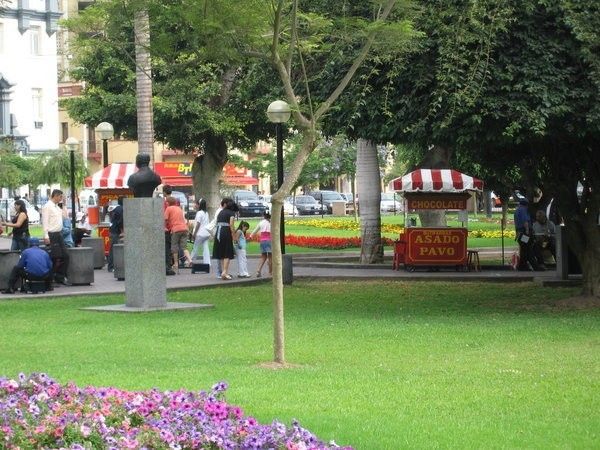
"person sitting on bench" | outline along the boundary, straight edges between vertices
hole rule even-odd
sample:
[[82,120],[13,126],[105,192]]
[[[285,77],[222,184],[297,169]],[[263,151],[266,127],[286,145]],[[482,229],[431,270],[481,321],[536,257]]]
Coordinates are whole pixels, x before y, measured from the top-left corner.
[[53,266],[51,258],[47,252],[39,248],[39,238],[29,238],[28,242],[30,247],[24,250],[21,254],[19,262],[13,268],[10,275],[8,283],[8,288],[2,293],[7,294],[14,294],[19,279],[26,279],[30,281],[44,281],[46,290],[52,290],[52,279],[53,275],[52,268]]

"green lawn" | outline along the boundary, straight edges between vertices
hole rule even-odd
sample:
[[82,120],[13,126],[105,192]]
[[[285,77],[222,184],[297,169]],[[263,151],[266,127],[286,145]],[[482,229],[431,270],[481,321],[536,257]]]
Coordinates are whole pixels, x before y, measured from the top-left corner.
[[286,320],[287,360],[297,368],[275,371],[258,367],[272,358],[271,285],[264,285],[184,291],[168,294],[171,301],[215,303],[216,309],[131,315],[80,311],[78,307],[122,303],[122,296],[0,301],[0,374],[14,376],[21,372],[43,371],[62,381],[73,380],[79,384],[114,385],[122,388],[205,389],[220,379],[230,382],[228,398],[265,423],[277,418],[288,423],[293,417],[322,438],[363,449],[434,448],[597,448],[600,441],[600,310],[561,309],[547,306],[552,300],[572,296],[575,290],[560,288],[549,289],[530,284],[481,284],[418,282],[302,282],[286,288]]

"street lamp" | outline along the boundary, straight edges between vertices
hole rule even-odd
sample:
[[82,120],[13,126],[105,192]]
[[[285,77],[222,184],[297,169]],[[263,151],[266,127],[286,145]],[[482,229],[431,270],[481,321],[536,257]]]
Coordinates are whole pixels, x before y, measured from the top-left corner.
[[70,172],[71,194],[71,208],[72,230],[74,231],[76,227],[75,199],[75,152],[79,146],[79,140],[73,137],[66,138],[65,144],[70,153]]
[[[284,179],[283,148],[282,123],[289,121],[291,113],[290,106],[284,101],[280,100],[276,100],[269,105],[267,109],[267,115],[270,122],[275,123],[276,129],[277,164],[277,184],[279,189],[282,186]],[[283,205],[281,212],[280,230],[281,250],[283,255],[285,253],[285,235],[284,214]]]
[[108,167],[108,140],[111,140],[114,136],[114,128],[110,123],[106,122],[101,122],[94,130],[99,134],[100,138],[103,142],[103,167]]

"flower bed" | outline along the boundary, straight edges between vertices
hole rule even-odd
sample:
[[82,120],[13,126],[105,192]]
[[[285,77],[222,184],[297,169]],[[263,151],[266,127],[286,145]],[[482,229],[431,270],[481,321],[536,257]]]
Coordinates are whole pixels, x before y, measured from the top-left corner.
[[[291,225],[298,225],[325,229],[346,230],[360,232],[360,223],[353,220],[334,220],[318,219],[298,220],[294,219],[286,220],[286,224]],[[468,231],[469,237],[476,238],[502,238],[502,230],[489,230],[473,229]],[[399,234],[404,231],[404,227],[399,225],[391,224],[382,224],[381,229],[382,233],[388,233]],[[515,238],[515,230],[504,230],[504,236],[511,239]]]
[[28,377],[22,374],[15,380],[0,377],[0,448],[15,449],[69,448],[73,450],[96,449],[252,449],[267,448],[296,450],[340,448],[334,443],[326,444],[294,422],[290,428],[275,420],[270,425],[260,425],[254,418],[245,415],[239,407],[226,404],[224,397],[226,383],[215,384],[210,392],[166,391],[151,390],[140,392],[125,391],[113,388],[78,387],[71,383],[62,386],[44,374],[33,374]]
[[[285,241],[287,245],[293,245],[301,247],[335,250],[335,249],[356,248],[361,248],[361,237],[350,237],[346,238],[340,237],[326,237],[306,236],[286,235]],[[384,245],[393,246],[393,239],[383,237],[382,242]]]

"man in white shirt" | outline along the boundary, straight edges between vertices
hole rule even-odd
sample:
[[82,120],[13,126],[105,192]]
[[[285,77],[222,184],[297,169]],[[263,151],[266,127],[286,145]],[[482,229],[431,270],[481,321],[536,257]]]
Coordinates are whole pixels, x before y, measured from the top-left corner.
[[69,257],[62,233],[63,221],[63,211],[59,204],[63,199],[63,191],[56,189],[52,191],[49,201],[43,206],[41,215],[44,237],[44,243],[50,246],[50,255],[52,259],[54,268],[54,278],[57,283],[66,285],[70,285],[66,276],[69,263]]

